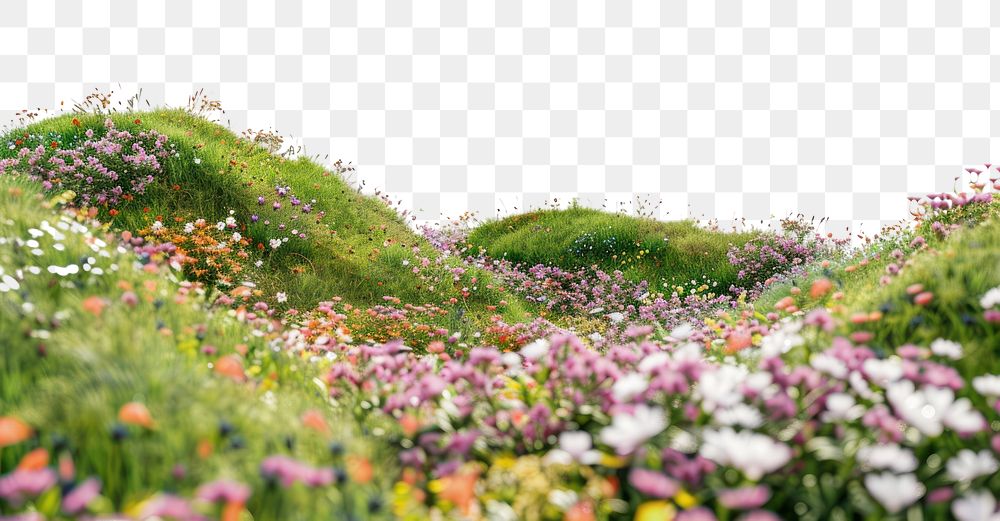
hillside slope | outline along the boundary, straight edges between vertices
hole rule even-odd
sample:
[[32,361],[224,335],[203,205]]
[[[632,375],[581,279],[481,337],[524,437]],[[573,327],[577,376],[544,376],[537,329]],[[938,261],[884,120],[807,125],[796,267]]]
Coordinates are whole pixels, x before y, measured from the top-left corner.
[[579,207],[566,209],[535,211],[485,223],[473,229],[467,240],[476,248],[482,248],[490,257],[507,259],[515,263],[555,265],[566,268],[597,266],[606,271],[621,270],[627,278],[635,282],[647,280],[654,289],[695,281],[702,283],[705,277],[725,288],[737,281],[737,269],[728,262],[726,255],[730,245],[741,246],[755,234],[749,233],[724,233],[700,228],[692,221],[665,222]]
[[[190,266],[189,277],[223,278],[223,289],[238,287],[243,280],[253,281],[260,297],[280,308],[308,309],[337,295],[358,306],[378,305],[387,295],[415,305],[434,304],[450,312],[445,319],[453,329],[468,321],[482,321],[497,311],[516,320],[525,313],[517,298],[505,294],[491,282],[489,273],[461,269],[458,262],[440,259],[439,253],[407,226],[401,216],[380,199],[360,194],[342,176],[307,159],[289,160],[266,151],[267,135],[242,139],[221,126],[179,109],[104,115],[65,115],[44,120],[0,138],[0,160],[8,159],[7,170],[25,169],[35,154],[39,165],[55,169],[52,157],[71,164],[79,150],[102,157],[92,144],[118,131],[147,136],[147,146],[158,133],[166,137],[165,153],[143,193],[123,196],[116,204],[94,204],[100,217],[117,228],[156,242],[180,242],[188,250],[210,250],[212,239],[232,249],[197,266]],[[84,186],[65,176],[56,178],[52,190]],[[485,307],[499,305],[502,299],[509,303],[496,311]],[[116,164],[121,173],[137,165]],[[75,171],[82,172],[88,168],[83,164]],[[211,230],[219,222],[219,234]],[[124,139],[127,145],[139,139]]]

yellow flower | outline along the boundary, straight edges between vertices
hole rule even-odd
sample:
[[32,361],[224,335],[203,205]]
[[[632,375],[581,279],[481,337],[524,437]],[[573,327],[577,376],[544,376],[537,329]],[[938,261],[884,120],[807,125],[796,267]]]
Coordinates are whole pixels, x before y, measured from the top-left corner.
[[656,501],[649,501],[644,503],[637,509],[634,521],[671,521],[676,515],[676,510],[674,506],[666,501],[660,500]]
[[686,510],[691,508],[697,505],[698,503],[697,499],[685,490],[681,489],[674,497],[674,501],[681,507]]
[[626,462],[624,458],[614,455],[605,453],[601,453],[600,465],[605,467],[612,468],[621,468],[625,466]]

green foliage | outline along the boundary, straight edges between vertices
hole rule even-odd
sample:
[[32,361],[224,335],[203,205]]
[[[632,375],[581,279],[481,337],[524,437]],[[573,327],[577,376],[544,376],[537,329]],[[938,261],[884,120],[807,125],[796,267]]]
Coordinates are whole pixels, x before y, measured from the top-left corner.
[[564,210],[546,210],[517,215],[501,220],[484,223],[473,230],[468,239],[474,247],[483,249],[488,255],[530,265],[543,264],[571,268],[597,266],[605,271],[620,270],[632,281],[648,280],[653,287],[671,286],[705,278],[725,288],[737,281],[737,271],[727,260],[726,253],[731,245],[743,245],[755,233],[727,233],[699,228],[693,221],[665,222],[577,207]]

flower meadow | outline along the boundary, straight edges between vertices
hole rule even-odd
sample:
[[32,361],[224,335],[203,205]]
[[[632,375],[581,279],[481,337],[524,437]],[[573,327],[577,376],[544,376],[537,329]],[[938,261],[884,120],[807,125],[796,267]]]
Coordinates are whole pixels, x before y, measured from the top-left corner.
[[[1000,171],[993,164],[965,170],[953,191],[911,197],[912,219],[852,243],[820,231],[805,219],[790,219],[773,229],[728,234],[684,225],[685,240],[630,216],[647,237],[616,233],[626,217],[588,229],[579,211],[560,229],[559,212],[515,217],[567,249],[543,263],[528,255],[493,256],[470,217],[414,233],[388,197],[367,198],[346,187],[347,164],[327,171],[309,160],[277,156],[250,133],[238,137],[190,111],[66,114],[4,135],[0,172],[0,339],[0,520],[108,519],[442,519],[539,520],[1000,519],[1000,227]],[[698,275],[671,271],[671,260],[691,251],[712,253]]]

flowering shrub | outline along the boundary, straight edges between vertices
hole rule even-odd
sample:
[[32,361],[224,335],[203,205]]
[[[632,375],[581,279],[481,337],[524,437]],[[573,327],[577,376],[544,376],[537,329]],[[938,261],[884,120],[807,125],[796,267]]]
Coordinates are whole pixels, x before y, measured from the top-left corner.
[[18,151],[15,158],[0,160],[0,175],[14,169],[41,183],[46,190],[70,190],[75,192],[84,206],[115,207],[133,199],[136,195],[143,194],[148,186],[163,169],[161,162],[174,153],[166,136],[153,130],[131,131],[117,128],[109,117],[100,136],[89,128],[84,134],[85,139],[78,143],[60,142],[60,135],[46,141],[46,137],[25,133],[7,145],[9,149]]

